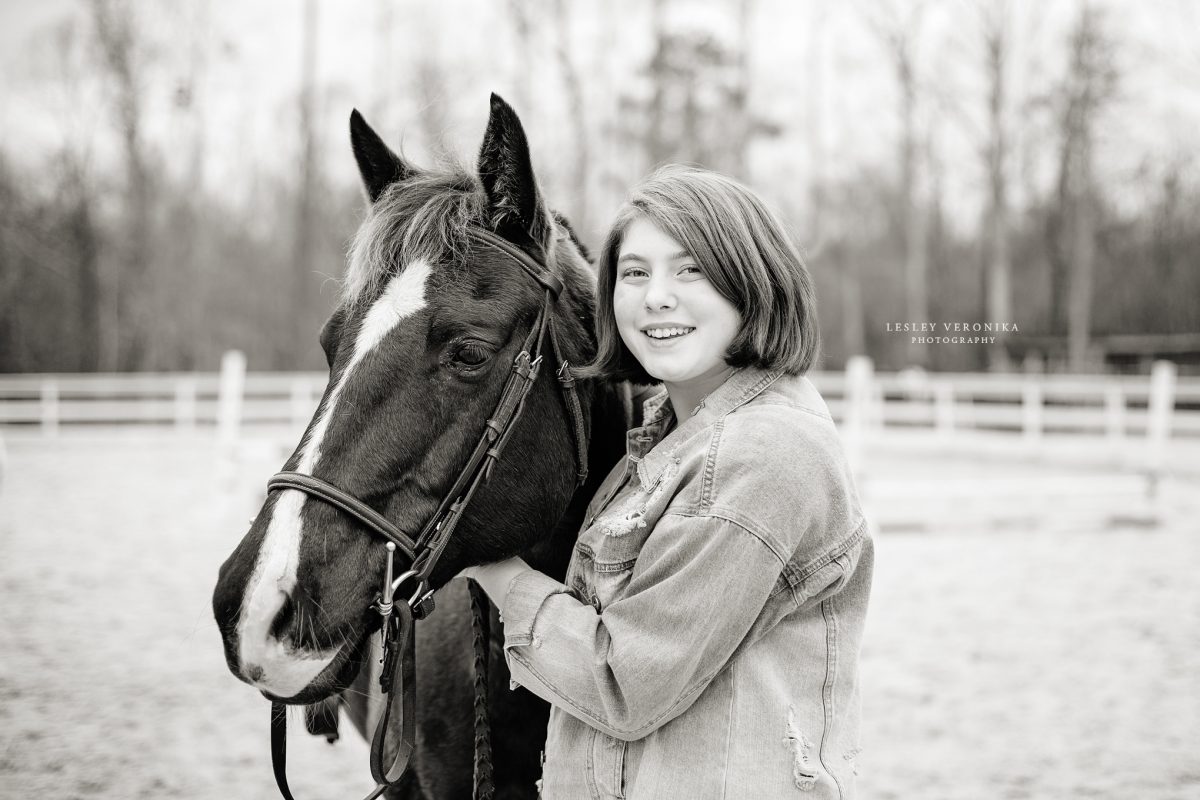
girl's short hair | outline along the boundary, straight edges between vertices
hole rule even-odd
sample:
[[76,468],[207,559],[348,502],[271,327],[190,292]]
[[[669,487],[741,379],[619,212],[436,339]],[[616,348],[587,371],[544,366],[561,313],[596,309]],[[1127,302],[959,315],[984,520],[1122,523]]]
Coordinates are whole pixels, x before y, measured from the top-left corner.
[[677,242],[697,261],[716,291],[735,306],[741,317],[741,328],[725,355],[726,363],[735,368],[753,365],[801,376],[817,361],[820,342],[812,277],[779,219],[754,192],[731,178],[711,171],[680,165],[663,166],[636,186],[620,209],[599,253],[596,315],[597,355],[581,375],[647,384],[657,382],[640,365],[621,340],[614,317],[613,298],[620,249],[626,230],[635,219],[644,218]]

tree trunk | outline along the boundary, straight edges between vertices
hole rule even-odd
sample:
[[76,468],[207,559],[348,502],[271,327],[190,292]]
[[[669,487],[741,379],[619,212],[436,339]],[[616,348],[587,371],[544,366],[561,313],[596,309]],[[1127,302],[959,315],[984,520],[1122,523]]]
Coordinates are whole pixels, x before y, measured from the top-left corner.
[[[646,134],[646,151],[650,168],[655,168],[668,158],[670,150],[666,138],[664,107],[666,93],[661,79],[655,81]],[[667,0],[651,0],[651,29],[655,50],[654,59],[666,59],[670,56],[666,51],[668,37],[666,23]],[[652,70],[657,76],[661,74],[661,65],[655,65],[659,68]]]
[[1068,285],[1067,308],[1068,366],[1071,371],[1078,372],[1093,367],[1088,358],[1090,338],[1096,251],[1096,236],[1098,207],[1094,184],[1093,131],[1098,121],[1098,113],[1112,94],[1116,80],[1115,65],[1097,12],[1090,4],[1084,3],[1072,37],[1072,57],[1068,79],[1068,96],[1064,121],[1064,173],[1060,181],[1066,203],[1066,247],[1068,255]]
[[76,368],[82,372],[93,372],[99,370],[101,363],[101,319],[102,297],[99,269],[99,245],[97,232],[92,215],[90,190],[84,187],[80,181],[75,199],[68,217],[68,224],[71,242],[71,251],[78,260],[77,285],[80,314],[79,345]]
[[556,53],[567,99],[568,123],[572,132],[572,157],[570,173],[570,194],[574,199],[572,219],[578,230],[588,230],[590,222],[589,195],[590,169],[589,128],[587,121],[586,108],[581,79],[571,54],[570,20],[565,0],[555,0],[554,11],[557,38]]
[[842,333],[846,358],[867,353],[865,330],[865,320],[860,273],[856,258],[846,258],[845,247],[840,241],[829,248],[830,260],[840,278],[842,293]]
[[142,96],[139,69],[134,52],[136,35],[131,11],[124,5],[117,7],[107,0],[93,0],[92,9],[96,35],[105,67],[114,81],[116,114],[125,165],[124,253],[115,265],[111,289],[114,293],[113,327],[105,368],[121,370],[135,370],[144,365],[147,329],[145,302],[151,246],[151,191],[149,170],[146,165],[142,139]]
[[298,364],[307,350],[314,332],[311,319],[316,304],[314,287],[318,286],[315,273],[318,176],[316,118],[317,0],[303,0],[303,36],[301,69],[302,83],[299,108],[300,164],[300,177],[296,202],[292,280],[293,284],[292,330],[294,338],[283,347],[284,354],[293,368]]
[[1095,264],[1095,230],[1094,203],[1090,192],[1085,190],[1075,201],[1072,242],[1072,252],[1068,309],[1068,355],[1069,367],[1072,372],[1079,372],[1092,368],[1088,355],[1091,326],[1091,313]]
[[[918,146],[915,116],[916,112],[916,80],[911,56],[905,45],[903,50],[897,53],[898,75],[900,81],[902,130],[900,151],[901,167],[900,197],[902,206],[901,214],[904,242],[905,319],[916,322],[929,320],[927,279],[928,261],[925,212],[919,197],[918,176]],[[926,346],[915,344],[910,340],[908,347],[909,365],[926,366],[928,350]]]
[[527,114],[532,110],[533,82],[533,36],[530,4],[521,0],[510,0],[507,4],[508,18],[512,21],[515,38],[515,62],[516,75],[513,83],[515,88],[514,108]]
[[735,57],[735,74],[730,115],[732,137],[728,142],[729,161],[728,168],[731,174],[742,180],[750,181],[751,177],[748,173],[749,159],[749,146],[754,134],[750,100],[752,81],[750,57],[753,46],[752,25],[754,14],[754,0],[738,0],[736,7],[736,27],[738,34]]
[[[990,138],[987,150],[987,164],[989,188],[989,202],[985,210],[984,231],[985,259],[985,289],[987,322],[1012,322],[1012,297],[1009,230],[1008,188],[1007,179],[1008,143],[1005,129],[1007,101],[1005,73],[1009,50],[1006,8],[1001,6],[986,22],[985,38],[986,66],[989,82],[989,116]],[[1007,333],[1002,330],[995,334],[995,342],[990,345],[987,352],[989,369],[994,372],[1012,370],[1007,348]]]

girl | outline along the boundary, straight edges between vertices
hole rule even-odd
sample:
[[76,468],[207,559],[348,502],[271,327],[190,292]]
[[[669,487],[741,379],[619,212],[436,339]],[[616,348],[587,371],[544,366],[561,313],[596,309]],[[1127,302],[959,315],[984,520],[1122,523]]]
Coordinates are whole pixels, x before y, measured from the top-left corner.
[[628,432],[626,457],[614,468],[591,503],[563,585],[515,559],[467,570],[500,609],[505,627],[505,654],[514,680],[552,704],[541,789],[545,800],[588,798],[668,799],[853,798],[859,722],[858,656],[872,573],[872,544],[828,408],[805,375],[818,355],[818,334],[811,277],[779,221],[751,191],[729,178],[703,170],[674,166],[660,169],[632,191],[604,243],[598,265],[597,356],[591,375],[664,385],[644,406],[644,426]]

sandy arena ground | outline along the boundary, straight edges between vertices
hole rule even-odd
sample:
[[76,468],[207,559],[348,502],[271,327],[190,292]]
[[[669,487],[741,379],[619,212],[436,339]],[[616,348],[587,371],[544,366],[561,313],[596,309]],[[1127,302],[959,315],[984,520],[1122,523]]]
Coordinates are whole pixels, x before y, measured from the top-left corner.
[[[980,800],[995,798],[1200,798],[1200,523],[1188,507],[1157,527],[1114,527],[1086,530],[902,533],[884,532],[877,539],[877,573],[863,664],[865,726],[859,766],[861,798]],[[227,674],[209,604],[217,568],[244,531],[264,480],[283,459],[268,447],[230,467],[203,441],[159,439],[9,441],[0,500],[0,798],[275,798],[270,771],[266,701]],[[292,786],[302,798],[359,797],[369,789],[365,745],[350,735],[335,746],[297,733],[291,742]],[[939,474],[937,464],[892,458],[871,466],[873,476]]]

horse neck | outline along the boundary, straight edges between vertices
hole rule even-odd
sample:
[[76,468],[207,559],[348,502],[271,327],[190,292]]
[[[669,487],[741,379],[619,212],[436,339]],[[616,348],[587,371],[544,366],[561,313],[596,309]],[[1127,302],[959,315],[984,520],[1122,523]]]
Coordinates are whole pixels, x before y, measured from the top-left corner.
[[550,536],[542,540],[524,555],[531,565],[556,580],[564,580],[571,554],[589,502],[613,466],[625,453],[626,433],[633,423],[626,385],[605,381],[594,381],[591,395],[588,452],[588,479],[574,494],[566,510]]

